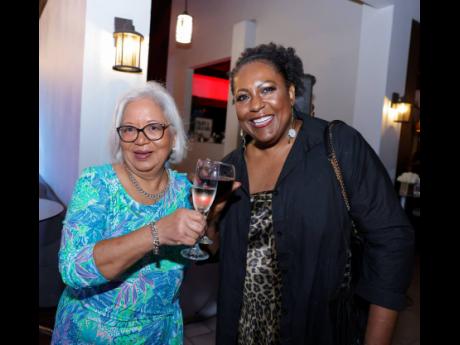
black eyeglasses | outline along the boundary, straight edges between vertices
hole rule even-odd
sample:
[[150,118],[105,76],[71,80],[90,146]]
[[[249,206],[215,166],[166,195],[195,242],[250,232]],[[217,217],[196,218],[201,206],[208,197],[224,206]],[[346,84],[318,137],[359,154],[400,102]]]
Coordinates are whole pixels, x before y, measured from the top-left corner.
[[137,128],[133,126],[120,126],[116,129],[121,140],[121,141],[129,143],[136,141],[139,135],[139,131],[143,133],[148,140],[155,141],[159,140],[163,137],[165,129],[170,126],[170,124],[150,123],[145,126],[141,129]]

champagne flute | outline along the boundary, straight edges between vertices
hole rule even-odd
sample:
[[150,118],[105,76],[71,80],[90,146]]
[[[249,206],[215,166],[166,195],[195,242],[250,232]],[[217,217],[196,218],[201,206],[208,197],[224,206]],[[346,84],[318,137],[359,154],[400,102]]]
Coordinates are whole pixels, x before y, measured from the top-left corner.
[[[232,187],[235,179],[235,169],[234,165],[217,161],[213,162],[218,165],[219,175],[216,195],[214,200],[219,200],[223,196],[231,192]],[[206,234],[200,239],[199,243],[204,244],[212,244],[213,242]],[[209,210],[209,208],[206,212],[206,216]]]
[[[208,159],[198,159],[196,167],[196,172],[193,180],[192,193],[192,197],[194,208],[201,213],[206,216],[215,198],[217,188],[219,175],[219,168],[216,163]],[[205,260],[210,256],[199,247],[199,241],[197,241],[193,247],[184,249],[181,251],[181,255],[192,260]]]

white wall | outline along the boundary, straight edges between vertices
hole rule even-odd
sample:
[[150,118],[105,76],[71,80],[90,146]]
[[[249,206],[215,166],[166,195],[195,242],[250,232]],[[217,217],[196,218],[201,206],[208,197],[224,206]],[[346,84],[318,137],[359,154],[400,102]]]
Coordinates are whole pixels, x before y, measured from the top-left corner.
[[39,22],[39,172],[45,180],[49,183],[61,200],[67,203],[70,198],[74,182],[78,174],[78,166],[82,80],[85,22],[86,0],[63,1],[55,0],[48,0]]
[[[273,42],[295,47],[303,62],[305,72],[315,75],[317,80],[313,94],[316,116],[327,120],[340,119],[356,127],[380,156],[391,177],[394,175],[399,143],[399,128],[383,114],[385,96],[390,97],[392,92],[404,91],[410,38],[411,18],[419,19],[419,0],[366,1],[367,5],[354,1],[332,0],[268,0],[264,1],[252,0],[215,1],[195,0],[189,3],[188,11],[194,18],[194,30],[191,48],[178,47],[174,41],[174,28],[177,15],[184,10],[183,0],[173,0],[172,9],[167,85],[178,103],[179,110],[184,111],[184,100],[187,96],[184,87],[187,68],[231,56],[231,48],[233,25],[244,20],[256,20],[256,44]],[[229,109],[226,116],[233,114]],[[189,114],[184,114],[184,118],[188,119]]]
[[[39,138],[40,161],[39,172],[55,191],[64,203],[68,204],[76,180],[82,169],[90,165],[107,163],[111,161],[107,143],[116,99],[130,88],[146,80],[151,4],[151,0],[95,0],[91,1],[79,0],[69,1],[49,0],[39,20],[40,30],[40,60],[39,64],[40,78],[40,119]],[[136,30],[145,36],[141,54],[142,73],[138,74],[120,72],[112,69],[114,62],[114,43],[113,34],[115,17],[132,19]]]
[[383,121],[382,111],[387,82],[389,57],[390,51],[393,16],[393,5],[382,9],[376,9],[369,6],[363,6],[363,13],[360,42],[358,75],[356,88],[355,101],[355,105],[352,125],[361,133],[375,151],[379,152],[381,140],[382,121]]
[[[246,49],[256,45],[256,35],[257,23],[253,20],[246,20],[234,24],[233,28],[231,52],[231,64],[230,68],[233,69],[241,53]],[[239,136],[240,128],[235,108],[232,101],[227,102],[225,140],[223,146],[222,156],[225,156],[235,149],[241,141],[241,137]],[[231,87],[229,87],[228,94],[228,100],[232,99]]]
[[[388,74],[386,88],[386,97],[390,99],[393,92],[397,92],[401,95],[404,95],[407,73],[407,68],[410,44],[412,20],[420,22],[420,4],[419,0],[395,0],[394,4],[391,42],[388,66]],[[381,141],[378,153],[383,163],[387,169],[392,179],[396,178],[397,159],[399,146],[400,128],[401,124],[390,123],[388,118],[384,117],[384,121],[381,131]]]
[[[317,76],[317,82],[314,89],[315,108],[317,116],[330,120],[338,118],[350,123],[353,117],[354,101],[358,59],[362,8],[351,2],[340,0],[293,0],[289,1],[279,0],[235,0],[231,1],[217,0],[213,1],[195,0],[188,3],[188,11],[194,18],[194,29],[191,48],[178,47],[174,40],[174,32],[177,15],[184,10],[184,2],[180,0],[173,0],[172,5],[171,24],[167,78],[167,86],[176,100],[180,111],[184,110],[186,68],[231,56],[233,25],[244,20],[255,20],[256,24],[255,44],[272,42],[295,47],[304,64],[305,72]],[[183,116],[188,119],[188,113]]]
[[[79,171],[89,166],[102,164],[110,162],[110,152],[108,144],[108,136],[112,123],[112,117],[116,101],[124,92],[137,85],[146,81],[147,69],[151,3],[151,0],[132,0],[128,2],[121,0],[101,0],[97,1],[89,1],[87,6],[83,82],[80,139]],[[115,51],[113,35],[115,17],[119,17],[133,20],[134,29],[143,35],[144,39],[141,50],[141,73],[128,73],[113,70]]]
[[412,19],[420,23],[420,0],[400,0],[395,2],[394,8],[393,25],[389,63],[388,79],[387,86],[387,96],[391,97],[392,92],[398,92],[403,96],[406,79],[407,65],[409,53]]
[[[76,179],[83,168],[89,165],[108,162],[107,135],[116,98],[129,88],[145,79],[151,2],[147,0],[135,0],[128,2],[122,0],[74,1],[48,0],[39,22],[40,51],[39,56],[40,85],[39,132],[39,172],[64,202],[68,202]],[[177,101],[180,112],[185,108],[185,84],[188,68],[231,56],[233,26],[240,21],[253,19],[256,23],[255,44],[273,42],[295,47],[304,64],[305,72],[315,75],[317,80],[314,90],[314,100],[317,116],[328,120],[341,119],[365,130],[365,138],[372,142],[390,173],[395,169],[399,141],[398,130],[379,113],[361,117],[368,107],[376,110],[376,104],[357,104],[364,99],[362,83],[363,30],[367,30],[364,21],[369,20],[361,5],[353,1],[333,0],[266,0],[262,2],[258,0],[196,0],[189,2],[188,11],[194,18],[194,33],[192,46],[188,48],[178,47],[174,41],[175,17],[184,10],[183,0],[173,0],[167,76],[167,86]],[[404,93],[411,24],[412,18],[420,20],[419,0],[394,1],[385,93],[388,98],[392,92]],[[132,74],[113,71],[114,49],[112,36],[115,16],[132,19],[137,31],[145,36],[142,54],[143,74]],[[380,144],[374,137],[380,120]],[[365,39],[372,41],[372,34]]]

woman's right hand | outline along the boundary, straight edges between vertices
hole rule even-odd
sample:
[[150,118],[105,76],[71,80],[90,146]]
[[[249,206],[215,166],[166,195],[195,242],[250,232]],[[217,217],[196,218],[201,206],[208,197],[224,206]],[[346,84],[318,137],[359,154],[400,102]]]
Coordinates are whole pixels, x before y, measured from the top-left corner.
[[206,224],[205,217],[197,211],[181,208],[169,215],[164,217],[157,221],[158,234],[160,243],[162,245],[186,245],[190,246],[194,245],[199,238],[204,235]]

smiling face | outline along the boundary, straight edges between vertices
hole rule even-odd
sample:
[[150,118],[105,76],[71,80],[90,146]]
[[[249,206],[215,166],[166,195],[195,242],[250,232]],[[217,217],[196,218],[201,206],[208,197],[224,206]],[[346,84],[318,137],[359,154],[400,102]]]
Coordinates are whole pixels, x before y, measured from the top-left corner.
[[[170,127],[165,129],[163,137],[161,139],[154,141],[149,140],[141,131],[136,139],[133,143],[120,142],[123,159],[130,168],[139,172],[146,173],[162,169],[166,160],[167,160],[173,146],[174,140],[174,136],[171,134]],[[167,124],[167,120],[161,108],[156,103],[149,99],[143,98],[128,103],[123,114],[120,126],[132,126],[141,129],[147,125],[153,123]]]
[[255,61],[247,64],[240,68],[234,78],[235,94],[234,98],[237,115],[241,128],[255,140],[256,144],[265,147],[270,147],[279,143],[282,138],[287,138],[287,133],[290,127],[292,116],[292,106],[295,100],[295,89],[293,85],[287,87],[283,76],[275,70],[276,69],[267,62],[259,61]]

